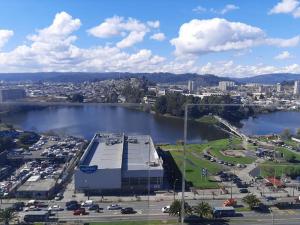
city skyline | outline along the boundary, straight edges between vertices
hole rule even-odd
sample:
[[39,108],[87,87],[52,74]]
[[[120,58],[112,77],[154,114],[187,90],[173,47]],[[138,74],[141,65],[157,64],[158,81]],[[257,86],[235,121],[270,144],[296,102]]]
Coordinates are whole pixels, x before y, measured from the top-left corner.
[[74,71],[87,72],[159,72],[213,74],[221,76],[238,77],[243,77],[267,73],[300,73],[299,54],[300,34],[299,36],[300,4],[299,0],[273,0],[261,2],[255,1],[250,2],[240,1],[209,1],[191,0],[182,2],[178,1],[150,2],[129,1],[125,2],[113,1],[78,1],[71,5],[69,1],[56,2],[50,1],[37,2],[32,0],[23,2],[11,1],[0,1],[0,66],[1,72],[49,72],[53,71],[68,72]]

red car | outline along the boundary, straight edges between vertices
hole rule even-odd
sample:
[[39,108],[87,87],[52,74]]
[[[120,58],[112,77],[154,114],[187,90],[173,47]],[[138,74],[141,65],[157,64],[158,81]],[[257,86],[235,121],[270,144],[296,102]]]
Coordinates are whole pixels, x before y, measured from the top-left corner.
[[75,209],[73,215],[87,215],[88,214],[85,210],[84,208],[80,208],[76,210]]

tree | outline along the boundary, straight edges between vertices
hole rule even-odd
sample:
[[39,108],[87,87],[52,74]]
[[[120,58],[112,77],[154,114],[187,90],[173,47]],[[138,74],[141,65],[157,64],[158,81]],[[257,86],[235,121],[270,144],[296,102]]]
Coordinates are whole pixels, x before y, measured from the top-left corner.
[[4,151],[5,150],[9,150],[13,148],[14,147],[14,143],[12,138],[8,137],[0,137],[0,152]]
[[[169,214],[170,215],[175,216],[179,216],[177,217],[181,218],[181,201],[177,200],[173,201],[173,202],[170,207]],[[191,214],[192,210],[188,203],[186,202],[185,201],[184,207],[185,215],[187,215]]]
[[296,131],[296,137],[299,138],[300,138],[300,129],[299,127]]
[[201,202],[195,207],[194,212],[198,215],[200,216],[198,217],[204,218],[208,218],[212,216],[212,207],[206,202]]
[[286,128],[286,130],[285,128],[281,134],[281,138],[284,140],[287,140],[291,138],[291,133],[290,129]]
[[16,215],[14,211],[10,208],[5,208],[7,209],[2,209],[0,212],[0,221],[2,221],[4,225],[9,225],[9,221],[10,221],[16,217]]
[[257,206],[260,202],[260,201],[255,195],[251,194],[250,194],[246,196],[241,200],[250,206],[248,207],[251,209],[252,209]]
[[84,96],[82,94],[76,93],[77,94],[73,94],[73,95],[68,97],[68,99],[72,102],[78,102],[82,103],[84,99]]

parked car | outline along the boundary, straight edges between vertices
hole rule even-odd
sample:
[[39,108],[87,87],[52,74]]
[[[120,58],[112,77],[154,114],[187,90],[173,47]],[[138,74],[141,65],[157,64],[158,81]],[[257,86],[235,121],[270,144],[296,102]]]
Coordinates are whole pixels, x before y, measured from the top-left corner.
[[74,209],[73,215],[87,215],[88,214],[85,209],[86,208],[80,208],[75,210]]
[[248,193],[249,192],[248,189],[244,188],[243,188],[238,191],[241,193]]
[[123,208],[119,205],[117,204],[113,204],[106,207],[108,208],[106,209],[111,210],[118,210]]
[[94,204],[92,205],[87,209],[91,211],[100,209],[99,205],[98,204]]
[[122,208],[121,211],[122,214],[131,214],[135,213],[134,209],[130,207],[125,207],[127,208]]
[[166,206],[165,206],[160,210],[164,213],[169,213],[170,207],[170,205]]
[[62,209],[59,205],[52,205],[54,206],[50,206],[48,209],[48,211],[63,211],[63,207]]

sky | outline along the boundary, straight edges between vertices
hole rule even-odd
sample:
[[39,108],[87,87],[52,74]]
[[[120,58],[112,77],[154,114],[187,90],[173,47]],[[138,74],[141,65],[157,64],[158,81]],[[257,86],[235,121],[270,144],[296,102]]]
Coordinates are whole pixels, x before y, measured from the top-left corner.
[[220,76],[237,77],[244,77],[270,73],[300,73],[300,0],[234,0],[230,1],[220,0],[154,0],[148,1],[132,0],[0,0],[0,72],[50,72],[54,71],[67,72],[159,72],[213,74]]

